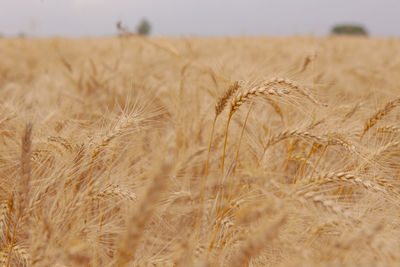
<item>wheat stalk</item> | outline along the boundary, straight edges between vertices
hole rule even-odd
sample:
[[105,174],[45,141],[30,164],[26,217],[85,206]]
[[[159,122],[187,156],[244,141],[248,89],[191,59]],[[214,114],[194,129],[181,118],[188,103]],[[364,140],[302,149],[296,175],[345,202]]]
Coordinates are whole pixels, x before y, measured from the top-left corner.
[[232,96],[239,88],[239,82],[236,82],[232,84],[224,94],[220,97],[216,103],[215,108],[215,115],[213,120],[208,148],[207,156],[204,173],[201,190],[200,194],[200,198],[199,209],[197,217],[195,233],[198,234],[199,229],[202,215],[203,203],[204,199],[205,187],[207,182],[208,174],[209,162],[212,145],[213,138],[214,134],[215,126],[218,116],[220,115],[227,104],[229,100]]

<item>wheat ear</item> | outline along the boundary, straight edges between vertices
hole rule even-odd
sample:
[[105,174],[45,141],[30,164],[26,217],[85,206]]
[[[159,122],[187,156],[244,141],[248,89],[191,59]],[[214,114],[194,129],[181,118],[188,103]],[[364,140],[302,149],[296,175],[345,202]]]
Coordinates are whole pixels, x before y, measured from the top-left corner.
[[388,133],[392,134],[396,134],[400,132],[400,128],[396,126],[392,125],[388,125],[380,127],[375,131],[374,136],[378,135],[376,134],[381,134],[385,133],[390,134]]
[[374,151],[374,153],[369,156],[369,157],[365,159],[365,161],[361,164],[359,166],[355,171],[355,173],[366,170],[366,165],[369,163],[376,163],[376,161],[388,154],[391,151],[396,151],[398,150],[394,148],[398,148],[400,144],[400,142],[396,141],[394,141],[385,145]]
[[293,130],[291,131],[285,131],[271,138],[264,147],[262,155],[259,159],[258,164],[260,164],[266,152],[269,147],[278,143],[288,138],[295,137],[312,140],[313,141],[320,144],[337,145],[341,146],[350,152],[355,154],[359,154],[358,153],[354,145],[340,137],[322,136],[318,136],[310,133],[306,131]]
[[400,104],[400,98],[397,98],[397,99],[387,102],[387,104],[382,108],[377,111],[374,115],[367,119],[366,123],[365,121],[364,129],[361,135],[361,139],[378,121],[379,120],[380,120],[385,116],[392,110],[397,106]]
[[265,82],[263,86],[271,86],[278,85],[283,86],[292,90],[296,91],[300,94],[304,96],[309,100],[315,104],[322,106],[327,106],[326,104],[321,102],[315,98],[311,92],[305,87],[289,79],[285,78],[273,78],[270,80]]
[[329,183],[337,182],[341,182],[350,183],[354,185],[359,185],[368,190],[378,193],[382,193],[385,195],[389,195],[397,199],[400,198],[399,194],[394,191],[391,186],[387,185],[384,181],[378,183],[371,181],[366,181],[350,173],[342,172],[333,172],[323,175],[311,180],[312,185],[319,186]]
[[216,103],[215,108],[215,117],[218,117],[224,109],[226,106],[229,100],[237,91],[240,88],[239,83],[237,80],[233,85],[231,85],[227,91],[220,97]]
[[325,138],[320,136],[314,135],[306,131],[293,130],[291,131],[285,131],[269,139],[266,145],[264,146],[262,155],[261,156],[258,161],[259,165],[260,164],[268,148],[273,145],[278,143],[279,142],[289,138],[295,137],[313,140],[314,142],[319,143],[326,143],[328,140]]
[[290,93],[290,90],[284,89],[279,89],[274,87],[270,87],[275,84],[273,83],[279,84],[279,81],[284,81],[286,80],[274,79],[273,80],[265,83],[261,86],[259,86],[253,87],[248,89],[243,92],[238,93],[234,98],[232,98],[230,106],[230,115],[232,116],[240,107],[242,105],[248,101],[250,99],[257,96],[281,96],[286,95]]

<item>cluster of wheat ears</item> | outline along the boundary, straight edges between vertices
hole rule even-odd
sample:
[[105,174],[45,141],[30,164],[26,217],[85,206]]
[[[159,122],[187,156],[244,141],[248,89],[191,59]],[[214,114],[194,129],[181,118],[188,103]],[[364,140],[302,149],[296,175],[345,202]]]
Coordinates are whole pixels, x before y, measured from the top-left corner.
[[146,38],[138,37],[78,40],[68,39],[0,39],[0,220],[0,266],[393,266],[400,264],[400,112],[400,40],[357,37],[217,38]]

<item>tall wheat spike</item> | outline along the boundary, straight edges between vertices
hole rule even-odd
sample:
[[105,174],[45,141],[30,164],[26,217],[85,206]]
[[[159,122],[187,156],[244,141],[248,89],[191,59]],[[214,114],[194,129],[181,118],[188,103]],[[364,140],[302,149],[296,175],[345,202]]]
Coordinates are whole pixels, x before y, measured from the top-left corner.
[[204,197],[208,174],[209,162],[212,145],[215,127],[216,122],[218,117],[222,112],[229,100],[239,88],[239,82],[235,81],[221,97],[220,97],[216,103],[215,108],[215,113],[214,118],[212,124],[209,143],[208,148],[207,156],[202,184],[200,195],[200,200],[195,232],[198,234],[198,231],[201,225],[200,224],[201,221]]
[[18,229],[20,221],[23,215],[28,204],[30,198],[29,194],[30,190],[31,174],[31,147],[32,141],[31,137],[32,133],[32,123],[26,123],[21,143],[21,178],[19,182],[16,186],[15,194],[13,198],[13,202],[15,206],[14,212],[15,214],[15,222],[13,226],[13,229],[10,242],[7,261],[7,267],[10,266],[14,247],[15,247],[17,229]]
[[133,259],[137,248],[140,244],[140,240],[144,232],[144,228],[146,224],[153,215],[156,203],[159,199],[161,194],[166,187],[169,173],[172,171],[172,164],[171,159],[167,159],[164,163],[163,161],[160,166],[151,179],[151,183],[147,189],[144,197],[132,213],[129,219],[126,233],[121,234],[118,244],[118,266],[127,266]]

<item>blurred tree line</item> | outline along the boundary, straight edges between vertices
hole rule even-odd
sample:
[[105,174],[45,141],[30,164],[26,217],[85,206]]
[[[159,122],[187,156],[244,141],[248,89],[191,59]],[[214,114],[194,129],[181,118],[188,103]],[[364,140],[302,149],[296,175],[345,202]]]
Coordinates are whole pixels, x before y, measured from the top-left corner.
[[116,25],[118,34],[119,36],[123,36],[138,35],[146,36],[150,35],[151,31],[151,27],[152,29],[150,22],[146,19],[142,19],[136,27],[136,30],[134,31],[130,31],[128,27],[125,25],[123,25],[121,21],[118,21]]
[[368,34],[367,30],[362,26],[361,25],[347,24],[339,24],[341,25],[336,25],[332,27],[331,32],[332,34],[336,34],[355,35],[362,35],[367,36]]

